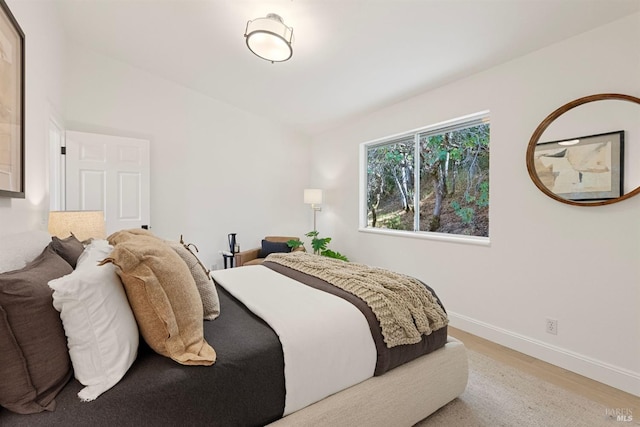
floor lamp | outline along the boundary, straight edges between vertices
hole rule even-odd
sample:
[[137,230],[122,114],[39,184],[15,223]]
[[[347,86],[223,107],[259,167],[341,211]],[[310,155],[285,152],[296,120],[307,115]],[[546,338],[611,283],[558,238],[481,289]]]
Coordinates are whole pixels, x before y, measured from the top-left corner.
[[314,218],[313,225],[313,232],[317,231],[316,228],[316,212],[321,211],[321,207],[317,205],[322,203],[322,189],[304,189],[304,204],[310,204],[313,211]]

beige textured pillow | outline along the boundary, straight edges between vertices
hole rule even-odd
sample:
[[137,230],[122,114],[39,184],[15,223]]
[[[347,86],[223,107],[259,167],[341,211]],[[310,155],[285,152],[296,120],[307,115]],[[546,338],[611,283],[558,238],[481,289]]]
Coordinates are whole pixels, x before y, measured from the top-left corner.
[[175,242],[167,242],[171,248],[175,251],[186,264],[194,280],[202,301],[203,309],[203,315],[205,320],[214,320],[220,315],[220,307],[218,295],[213,281],[204,267],[200,262],[195,254],[181,243]]
[[127,229],[118,231],[114,233],[107,237],[107,241],[108,241],[110,245],[114,246],[120,243],[135,239],[140,236],[148,237],[160,240],[163,240],[156,236],[148,230],[139,228],[132,229]]
[[147,236],[138,236],[117,244],[111,254],[102,263],[111,262],[118,267],[117,271],[125,287],[126,293],[143,338],[156,352],[185,365],[212,365],[216,359],[216,352],[205,340],[203,334],[203,306],[193,278],[186,264],[168,245],[158,238]]

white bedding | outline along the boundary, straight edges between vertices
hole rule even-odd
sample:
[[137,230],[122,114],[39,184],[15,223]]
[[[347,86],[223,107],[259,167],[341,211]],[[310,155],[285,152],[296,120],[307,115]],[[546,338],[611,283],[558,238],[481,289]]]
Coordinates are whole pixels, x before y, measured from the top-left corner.
[[213,279],[271,326],[279,337],[283,349],[286,392],[284,416],[294,412],[339,391],[361,382],[373,376],[376,362],[376,349],[365,317],[356,307],[339,297],[309,287],[263,266],[256,265],[211,272]]

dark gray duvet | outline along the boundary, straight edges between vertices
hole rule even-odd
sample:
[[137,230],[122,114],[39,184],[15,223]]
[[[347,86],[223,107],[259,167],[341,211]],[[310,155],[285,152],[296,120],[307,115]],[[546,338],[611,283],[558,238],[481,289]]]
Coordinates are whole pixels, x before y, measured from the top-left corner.
[[217,361],[210,367],[180,365],[170,359],[156,354],[145,345],[142,339],[138,358],[122,380],[111,389],[92,402],[80,402],[77,393],[83,386],[73,378],[56,398],[56,411],[25,415],[15,414],[0,407],[0,426],[249,426],[264,425],[281,417],[284,410],[285,387],[283,354],[279,339],[273,330],[220,287],[218,288],[222,314],[215,320],[203,322],[205,337],[217,353]]

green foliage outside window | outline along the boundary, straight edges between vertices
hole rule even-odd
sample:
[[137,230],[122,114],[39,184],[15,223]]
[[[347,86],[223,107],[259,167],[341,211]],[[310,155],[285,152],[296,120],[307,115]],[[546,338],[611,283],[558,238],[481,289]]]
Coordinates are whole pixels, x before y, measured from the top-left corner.
[[445,129],[419,132],[380,144],[368,146],[366,150],[367,180],[367,227],[415,231],[427,231],[488,237],[489,187],[489,154],[490,126],[488,121],[477,118],[470,122]]

